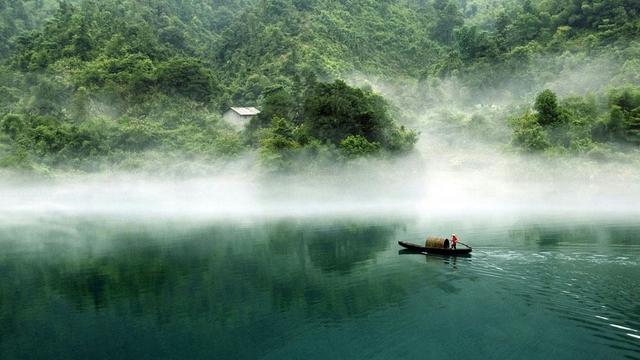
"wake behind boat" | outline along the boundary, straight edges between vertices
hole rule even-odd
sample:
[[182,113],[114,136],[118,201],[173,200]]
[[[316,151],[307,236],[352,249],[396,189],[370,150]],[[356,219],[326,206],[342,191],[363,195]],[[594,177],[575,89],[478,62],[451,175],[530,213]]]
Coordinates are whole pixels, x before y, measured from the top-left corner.
[[409,250],[417,252],[424,252],[430,254],[458,255],[466,255],[472,252],[472,248],[465,244],[457,243],[466,247],[464,248],[458,248],[454,249],[450,247],[450,243],[448,239],[442,238],[431,237],[426,240],[425,245],[421,245],[403,241],[398,241],[398,244]]

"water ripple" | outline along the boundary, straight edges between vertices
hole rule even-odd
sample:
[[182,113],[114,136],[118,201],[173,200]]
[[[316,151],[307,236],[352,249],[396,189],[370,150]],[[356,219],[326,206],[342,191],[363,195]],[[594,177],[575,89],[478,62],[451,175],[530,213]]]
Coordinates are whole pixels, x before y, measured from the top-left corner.
[[[583,246],[578,249],[562,248],[560,252],[504,249],[496,247],[474,252],[473,260],[469,264],[469,271],[480,276],[500,281],[505,291],[519,290],[511,293],[531,304],[541,304],[547,311],[557,314],[558,318],[565,319],[592,333],[592,335],[612,348],[623,351],[630,358],[640,353],[640,330],[638,307],[634,307],[640,295],[640,277],[638,257],[616,254],[595,254],[585,251],[588,246]],[[628,252],[634,253],[639,249],[635,248]],[[522,283],[526,281],[526,287],[522,288]]]

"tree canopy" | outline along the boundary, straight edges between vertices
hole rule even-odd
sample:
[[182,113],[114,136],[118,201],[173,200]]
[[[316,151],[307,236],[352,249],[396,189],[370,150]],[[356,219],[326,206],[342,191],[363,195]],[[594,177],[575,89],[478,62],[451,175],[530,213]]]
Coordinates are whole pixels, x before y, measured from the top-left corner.
[[[403,153],[411,150],[418,134],[399,125],[398,115],[380,95],[339,81],[358,73],[393,81],[408,79],[430,83],[454,78],[461,88],[494,97],[496,89],[509,88],[511,98],[525,98],[575,63],[604,56],[621,65],[612,70],[605,101],[586,113],[590,99],[564,99],[550,91],[541,93],[533,105],[537,126],[528,120],[513,123],[528,125],[514,137],[539,137],[529,148],[541,150],[544,144],[584,148],[588,142],[637,144],[640,119],[637,100],[640,66],[637,57],[640,46],[640,2],[632,0],[505,0],[344,1],[330,0],[163,0],[153,1],[113,0],[0,0],[0,117],[3,121],[0,136],[0,165],[35,167],[67,166],[90,170],[102,163],[120,162],[148,151],[214,158],[234,155],[268,143],[259,131],[285,123],[294,129],[301,149],[313,153],[343,151],[347,154]],[[260,107],[263,113],[252,121],[248,134],[239,134],[221,120],[221,113],[233,105]]]

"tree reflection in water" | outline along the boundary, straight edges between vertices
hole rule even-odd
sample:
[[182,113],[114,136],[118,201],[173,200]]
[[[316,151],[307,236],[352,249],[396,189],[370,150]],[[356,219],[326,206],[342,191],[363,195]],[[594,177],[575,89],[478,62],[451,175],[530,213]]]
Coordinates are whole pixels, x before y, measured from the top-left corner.
[[371,262],[394,242],[394,234],[398,225],[375,225],[353,221],[345,221],[319,226],[301,221],[283,221],[244,227],[233,224],[185,227],[181,224],[111,224],[88,220],[75,222],[63,227],[53,224],[29,230],[14,227],[0,235],[0,246],[7,250],[0,257],[4,277],[12,280],[2,282],[0,295],[1,333],[26,336],[25,329],[36,325],[27,319],[39,318],[48,324],[45,332],[63,333],[68,330],[64,322],[52,321],[53,307],[70,305],[77,314],[101,314],[111,319],[120,318],[153,323],[157,326],[181,324],[192,326],[204,318],[207,329],[222,339],[237,331],[255,331],[257,319],[271,319],[269,327],[278,325],[277,313],[302,312],[307,318],[337,321],[347,317],[362,316],[375,309],[401,301],[411,286],[410,276],[391,277],[382,275]]

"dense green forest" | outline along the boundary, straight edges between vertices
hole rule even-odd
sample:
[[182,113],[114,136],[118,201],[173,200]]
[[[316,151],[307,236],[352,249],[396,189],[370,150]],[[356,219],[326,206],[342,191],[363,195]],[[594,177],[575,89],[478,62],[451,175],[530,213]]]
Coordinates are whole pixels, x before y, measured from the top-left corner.
[[[323,163],[347,162],[360,157],[387,158],[411,152],[420,134],[435,124],[422,121],[418,114],[445,101],[441,85],[451,80],[466,94],[455,100],[461,109],[479,103],[505,103],[499,112],[464,111],[463,125],[483,128],[478,133],[498,132],[492,125],[503,123],[510,128],[508,136],[490,137],[493,142],[526,152],[539,152],[551,156],[583,154],[594,159],[609,159],[640,144],[640,3],[633,0],[406,0],[402,1],[272,0],[165,0],[150,1],[82,0],[0,0],[0,167],[40,171],[52,169],[95,171],[113,167],[129,169],[157,163],[184,160],[225,161],[253,153],[265,169],[283,170]],[[241,133],[223,121],[221,114],[231,106],[257,106],[263,112]],[[358,84],[357,78],[375,78],[405,89],[385,99],[375,87]],[[580,69],[606,75],[606,80],[582,86]],[[578,76],[562,76],[573,70]]]

